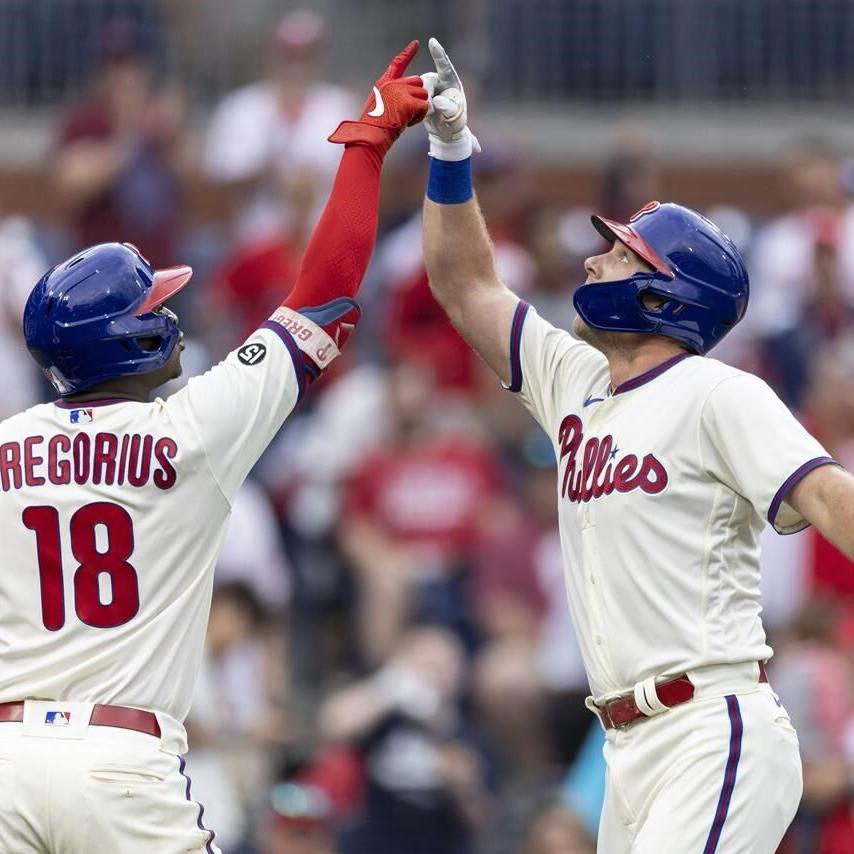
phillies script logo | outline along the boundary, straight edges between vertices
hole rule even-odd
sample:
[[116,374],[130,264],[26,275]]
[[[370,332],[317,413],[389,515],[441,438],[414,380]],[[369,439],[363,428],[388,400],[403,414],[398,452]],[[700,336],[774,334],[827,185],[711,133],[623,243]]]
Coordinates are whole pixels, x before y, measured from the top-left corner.
[[660,202],[656,201],[651,201],[641,208],[630,217],[629,222],[633,223],[643,216],[658,210],[661,206]]
[[585,502],[616,491],[624,493],[639,489],[648,494],[658,494],[666,487],[668,480],[667,472],[661,462],[653,454],[646,454],[641,461],[635,454],[627,454],[617,459],[618,449],[611,435],[600,438],[584,439],[581,419],[576,415],[568,415],[562,422],[559,429],[559,440],[561,444],[560,460],[567,459],[561,486],[561,496],[572,502]]

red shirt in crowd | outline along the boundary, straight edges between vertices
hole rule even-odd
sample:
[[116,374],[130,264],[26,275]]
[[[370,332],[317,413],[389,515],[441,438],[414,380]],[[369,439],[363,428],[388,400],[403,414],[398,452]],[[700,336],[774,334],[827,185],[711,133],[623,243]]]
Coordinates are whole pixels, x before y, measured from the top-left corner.
[[487,511],[487,501],[494,494],[498,484],[497,464],[491,452],[472,443],[454,438],[426,439],[417,445],[383,449],[366,458],[351,481],[345,510],[348,517],[369,516],[388,536],[422,551],[424,558],[446,566],[455,560],[467,558],[474,543],[479,513]]
[[[118,240],[130,242],[137,246],[154,266],[168,266],[175,263],[174,246],[179,219],[180,202],[178,181],[155,143],[141,136],[129,142],[125,162],[111,185],[101,194],[76,211],[72,223],[77,247]],[[68,112],[61,126],[57,141],[59,151],[81,141],[106,142],[116,139],[116,130],[105,107],[96,100],[79,104]]]

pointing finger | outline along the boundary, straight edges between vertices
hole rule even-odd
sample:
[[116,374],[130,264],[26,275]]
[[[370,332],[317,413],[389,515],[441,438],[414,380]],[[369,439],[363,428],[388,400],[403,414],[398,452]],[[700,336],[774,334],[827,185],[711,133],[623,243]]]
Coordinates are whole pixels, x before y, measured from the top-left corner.
[[446,86],[451,85],[459,86],[459,78],[444,48],[435,38],[431,38],[429,42],[429,49],[439,75],[440,82]]
[[386,70],[379,80],[384,81],[400,78],[407,67],[418,50],[419,44],[419,40],[412,40],[391,62]]

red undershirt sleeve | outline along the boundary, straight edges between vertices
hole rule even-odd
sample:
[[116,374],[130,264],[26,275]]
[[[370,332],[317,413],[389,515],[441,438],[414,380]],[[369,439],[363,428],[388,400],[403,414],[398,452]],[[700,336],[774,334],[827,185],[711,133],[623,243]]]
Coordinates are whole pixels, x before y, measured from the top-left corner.
[[382,159],[373,148],[361,145],[347,145],[341,160],[331,194],[306,250],[295,286],[283,304],[295,310],[309,306],[317,306],[339,297],[352,297],[356,295],[370,259],[376,239]]

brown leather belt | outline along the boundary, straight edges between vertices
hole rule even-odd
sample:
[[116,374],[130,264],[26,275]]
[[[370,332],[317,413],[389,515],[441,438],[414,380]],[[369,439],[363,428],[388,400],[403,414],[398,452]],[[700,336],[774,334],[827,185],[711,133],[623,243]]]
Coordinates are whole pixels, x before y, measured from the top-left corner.
[[[162,732],[156,717],[153,713],[138,709],[112,705],[95,704],[88,723],[94,726],[104,726],[127,729],[146,734],[159,738]],[[23,722],[24,714],[24,701],[0,703],[0,722]],[[58,711],[62,711],[62,701],[57,701],[56,706]]]
[[[638,708],[633,692],[609,701],[597,707],[603,724],[607,728],[622,728],[641,718],[649,717]],[[661,683],[656,684],[656,693],[661,703],[668,707],[672,707],[686,702],[692,699],[694,695],[694,687],[687,675],[684,674]],[[759,662],[759,683],[768,683],[767,674],[763,662]]]

